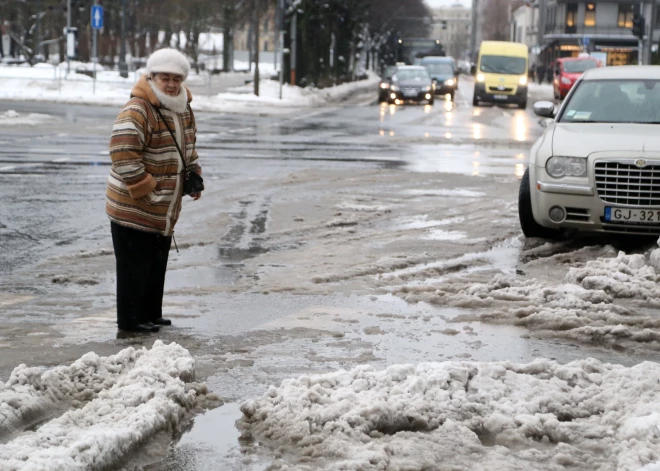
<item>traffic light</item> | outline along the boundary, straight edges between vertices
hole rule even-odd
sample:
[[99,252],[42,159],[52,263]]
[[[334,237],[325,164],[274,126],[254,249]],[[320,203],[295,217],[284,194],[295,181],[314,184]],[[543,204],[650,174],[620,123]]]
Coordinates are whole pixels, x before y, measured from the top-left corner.
[[632,31],[633,35],[641,39],[644,37],[645,27],[645,19],[642,15],[635,14],[633,17],[633,22]]

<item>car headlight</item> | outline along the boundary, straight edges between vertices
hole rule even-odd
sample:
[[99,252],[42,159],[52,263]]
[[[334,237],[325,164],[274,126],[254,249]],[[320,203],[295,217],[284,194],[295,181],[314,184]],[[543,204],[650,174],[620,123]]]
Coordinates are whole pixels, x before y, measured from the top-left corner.
[[381,83],[380,86],[381,89],[389,89],[390,87],[389,83]]
[[519,84],[522,86],[523,86],[527,85],[528,81],[528,77],[526,76],[521,76],[519,80]]
[[566,77],[562,77],[561,80],[562,83],[567,85],[571,85],[571,83],[572,83],[570,79]]
[[477,82],[484,82],[485,80],[485,75],[481,73],[480,73],[476,75]]
[[391,85],[390,86],[390,90],[394,91],[398,91],[400,90],[399,86],[393,84]]
[[444,84],[448,86],[453,86],[455,82],[454,79],[449,79],[444,81]]
[[431,91],[432,87],[433,86],[427,86],[422,88],[422,91],[425,92]]
[[587,173],[587,158],[567,157],[552,156],[546,163],[546,171],[551,177],[558,178],[567,176],[582,177],[586,177]]

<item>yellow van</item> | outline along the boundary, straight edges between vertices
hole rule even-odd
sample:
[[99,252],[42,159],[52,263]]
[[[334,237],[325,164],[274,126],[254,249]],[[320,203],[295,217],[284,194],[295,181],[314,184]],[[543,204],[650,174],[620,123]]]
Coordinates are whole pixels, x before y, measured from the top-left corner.
[[478,106],[480,102],[501,103],[515,103],[523,110],[527,105],[528,77],[528,49],[526,45],[519,43],[499,41],[483,41],[480,46],[476,70],[473,106]]

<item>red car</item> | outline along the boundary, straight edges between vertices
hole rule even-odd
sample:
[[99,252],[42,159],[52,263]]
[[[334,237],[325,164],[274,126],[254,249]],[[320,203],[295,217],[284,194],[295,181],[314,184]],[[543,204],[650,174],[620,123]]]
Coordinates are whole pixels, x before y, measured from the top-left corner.
[[586,71],[600,66],[599,60],[589,57],[578,57],[576,58],[560,58],[555,61],[553,85],[555,99],[564,99],[576,81]]

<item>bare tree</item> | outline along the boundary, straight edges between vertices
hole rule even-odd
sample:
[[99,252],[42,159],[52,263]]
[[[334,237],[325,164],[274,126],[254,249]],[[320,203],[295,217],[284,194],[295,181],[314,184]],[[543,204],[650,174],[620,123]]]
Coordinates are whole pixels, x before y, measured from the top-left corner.
[[485,40],[498,40],[505,41],[509,39],[509,17],[511,4],[511,0],[486,0],[481,15],[488,20],[482,23],[482,38]]

